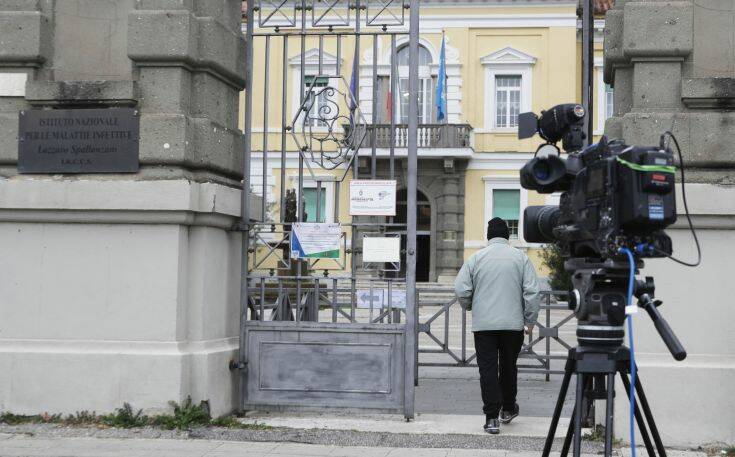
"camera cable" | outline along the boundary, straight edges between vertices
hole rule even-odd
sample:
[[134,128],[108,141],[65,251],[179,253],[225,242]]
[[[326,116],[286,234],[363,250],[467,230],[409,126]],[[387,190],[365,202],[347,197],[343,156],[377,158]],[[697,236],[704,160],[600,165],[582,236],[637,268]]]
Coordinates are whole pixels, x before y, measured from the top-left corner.
[[655,251],[682,265],[690,267],[695,267],[699,265],[702,257],[701,248],[697,235],[690,216],[686,194],[686,187],[683,156],[678,141],[674,134],[670,131],[666,131],[661,136],[660,143],[661,149],[666,149],[665,138],[668,137],[673,140],[677,150],[679,160],[682,190],[682,198],[689,227],[695,242],[697,250],[697,261],[692,263],[684,261],[676,258],[670,254],[657,248],[654,248]]
[[630,268],[627,299],[625,310],[628,330],[630,355],[630,402],[629,427],[631,450],[631,457],[636,457],[635,432],[635,392],[637,369],[635,361],[635,356],[633,326],[633,314],[637,313],[638,307],[633,301],[636,265],[632,251],[627,248],[622,248],[618,251],[627,255]]

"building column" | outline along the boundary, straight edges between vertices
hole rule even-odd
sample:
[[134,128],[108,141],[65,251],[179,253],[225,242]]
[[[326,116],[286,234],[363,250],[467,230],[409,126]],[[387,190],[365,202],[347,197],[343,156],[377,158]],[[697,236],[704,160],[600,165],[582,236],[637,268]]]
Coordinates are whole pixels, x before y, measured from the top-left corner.
[[437,252],[436,256],[437,268],[437,278],[438,282],[452,283],[463,262],[464,220],[464,198],[463,191],[464,169],[457,169],[461,164],[454,160],[453,169],[447,169],[442,177],[442,196],[438,199],[439,203],[437,210],[436,232],[437,238]]
[[[656,283],[656,297],[665,301],[660,310],[689,353],[686,361],[676,362],[669,353],[645,312],[635,316],[635,343],[640,376],[664,442],[668,446],[697,446],[710,443],[735,441],[735,410],[731,407],[735,393],[735,347],[730,320],[721,318],[732,313],[731,275],[728,266],[735,254],[735,193],[731,185],[735,182],[735,111],[735,43],[732,39],[732,25],[735,21],[735,9],[730,1],[650,1],[618,1],[606,17],[605,58],[605,81],[614,87],[615,116],[606,122],[606,135],[624,139],[628,145],[658,145],[661,133],[670,129],[678,139],[686,166],[688,204],[703,252],[702,265],[696,268],[686,268],[667,259],[647,260],[641,275],[654,275]],[[681,183],[677,187],[678,222],[666,230],[673,240],[674,256],[689,261],[696,260],[696,251],[684,212]],[[616,436],[627,441],[628,399],[620,393],[616,398]],[[700,411],[716,420],[686,420],[692,411]],[[618,392],[624,392],[622,384],[618,383]]]

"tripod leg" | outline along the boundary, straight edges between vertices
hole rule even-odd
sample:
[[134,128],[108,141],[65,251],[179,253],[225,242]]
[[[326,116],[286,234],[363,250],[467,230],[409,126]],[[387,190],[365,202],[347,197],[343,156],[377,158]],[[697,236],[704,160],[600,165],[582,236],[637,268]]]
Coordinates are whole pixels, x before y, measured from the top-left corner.
[[650,408],[645,395],[639,375],[636,378],[636,392],[638,397],[649,428],[659,454],[662,457],[666,457],[666,451],[661,439]]
[[583,373],[577,373],[576,397],[575,408],[573,424],[574,425],[573,448],[573,457],[579,457],[581,454],[581,425],[583,409],[582,410],[585,382],[586,378]]
[[[575,413],[573,412],[568,426],[567,431],[560,455],[560,457],[567,457],[573,435],[575,418]],[[576,409],[576,403],[575,405],[575,411]]]
[[[639,407],[637,399],[634,403],[634,412],[636,421],[647,451],[649,456],[656,456],[655,452],[644,421]],[[627,373],[621,371],[620,374],[628,397],[630,397],[630,382]]]
[[571,378],[573,369],[573,361],[569,358],[565,367],[565,372],[560,391],[552,418],[552,420],[543,450],[542,457],[548,457],[550,453],[556,431],[566,395],[567,393]]
[[614,394],[615,374],[610,372],[607,376],[607,390],[606,407],[605,430],[605,457],[610,457],[612,453],[613,426],[614,402]]

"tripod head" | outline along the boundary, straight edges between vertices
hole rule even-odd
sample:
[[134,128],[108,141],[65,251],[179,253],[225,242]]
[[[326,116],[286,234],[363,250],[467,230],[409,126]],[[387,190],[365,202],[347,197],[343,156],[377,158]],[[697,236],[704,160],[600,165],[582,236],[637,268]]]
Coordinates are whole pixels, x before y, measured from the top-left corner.
[[[573,289],[570,294],[569,308],[574,311],[578,320],[577,337],[580,346],[592,348],[616,348],[623,344],[625,334],[624,325],[626,315],[627,295],[630,277],[630,267],[627,262],[622,262],[616,259],[582,258],[570,258],[565,263],[565,269],[573,272],[572,277]],[[634,280],[633,295],[638,298],[638,305],[647,311],[662,339],[675,359],[680,361],[686,358],[686,351],[666,321],[657,309],[663,302],[654,299],[655,286],[653,276]],[[645,265],[642,260],[635,259],[637,271]]]

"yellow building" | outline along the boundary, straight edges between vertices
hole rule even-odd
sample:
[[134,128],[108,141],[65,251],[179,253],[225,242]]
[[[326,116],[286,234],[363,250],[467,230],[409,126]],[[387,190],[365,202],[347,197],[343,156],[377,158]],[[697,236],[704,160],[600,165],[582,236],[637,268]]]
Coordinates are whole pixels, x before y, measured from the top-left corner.
[[[452,280],[465,258],[485,246],[485,232],[487,220],[498,215],[509,221],[514,245],[528,251],[539,267],[537,252],[541,246],[524,241],[522,214],[526,206],[557,202],[558,196],[541,195],[520,187],[518,172],[542,140],[538,136],[527,140],[517,140],[517,114],[581,100],[581,34],[576,13],[576,0],[494,0],[486,1],[421,1],[419,64],[419,193],[417,281]],[[395,156],[394,171],[399,190],[405,187],[408,56],[407,24],[360,39],[358,63],[354,64],[355,35],[346,34],[337,39],[340,28],[334,27],[335,37],[307,37],[302,45],[300,37],[258,36],[254,39],[253,124],[250,188],[259,195],[265,188],[270,216],[278,220],[282,190],[296,189],[300,145],[313,131],[325,137],[331,129],[318,119],[304,119],[299,109],[307,104],[311,112],[349,105],[350,81],[357,67],[360,75],[356,81],[360,115],[367,129],[356,163],[360,177],[370,177],[373,149],[377,158],[376,178],[390,178],[390,150]],[[353,172],[340,181],[345,172],[344,164],[331,171],[317,167],[305,175],[303,190],[308,221],[349,221],[347,191]],[[604,120],[612,114],[611,95],[602,82],[601,31],[605,21],[596,21],[596,104],[594,119],[596,133],[602,133]],[[437,123],[435,97],[442,40],[445,36],[447,121]],[[398,222],[405,221],[405,191],[398,190]],[[391,84],[391,49],[395,49],[395,82]],[[331,85],[339,89],[330,95],[320,89]],[[395,127],[391,148],[391,111]],[[286,156],[286,169],[280,170],[281,156]],[[369,24],[362,24],[363,32],[371,29]],[[332,142],[325,149],[339,148]],[[262,29],[257,21],[255,35]],[[317,186],[320,197],[317,214]]]

